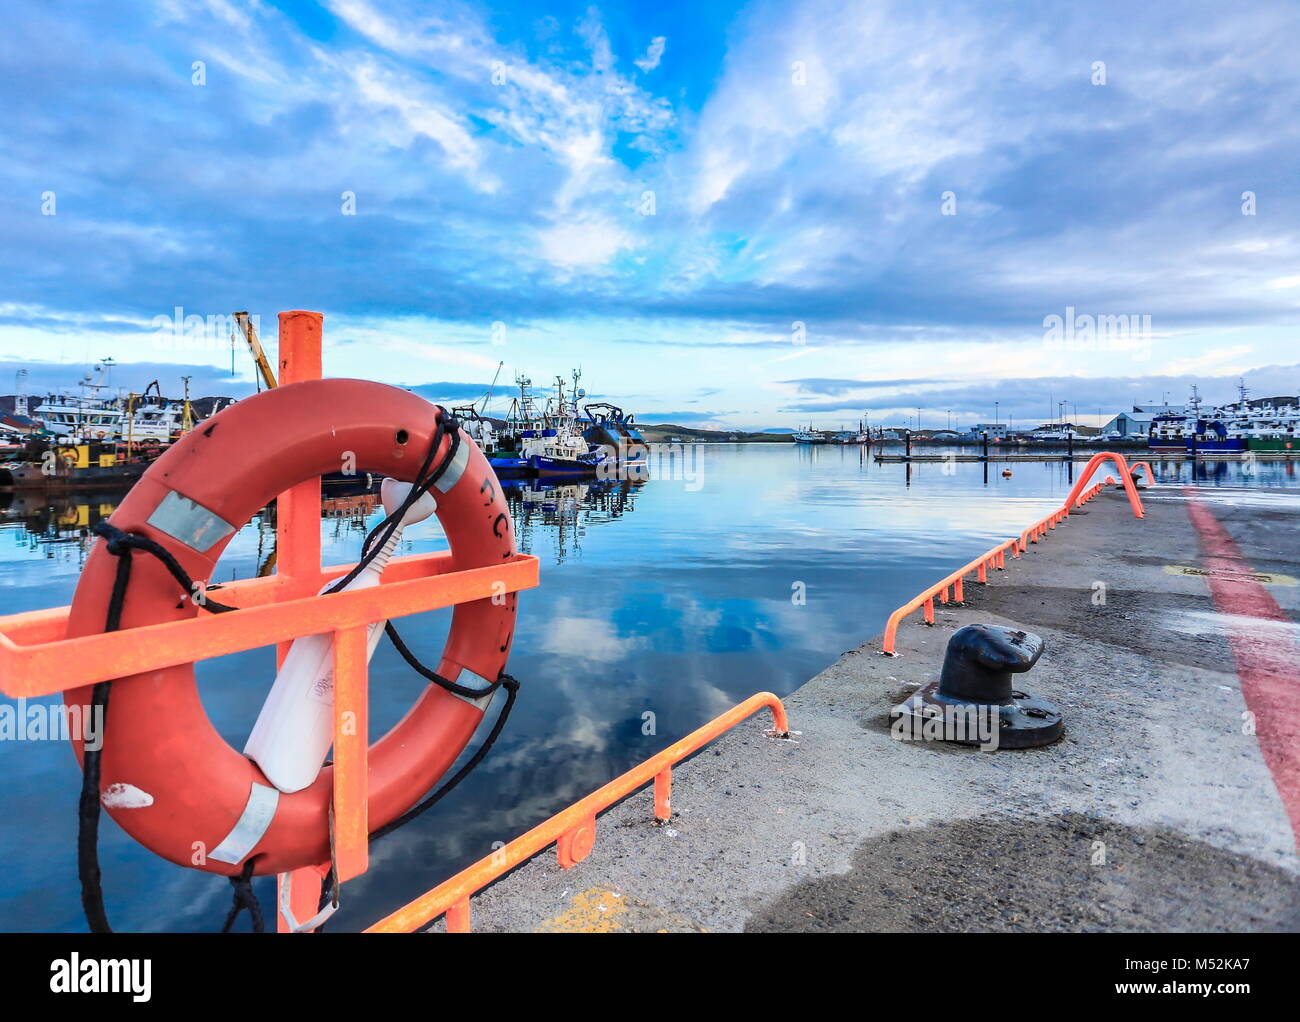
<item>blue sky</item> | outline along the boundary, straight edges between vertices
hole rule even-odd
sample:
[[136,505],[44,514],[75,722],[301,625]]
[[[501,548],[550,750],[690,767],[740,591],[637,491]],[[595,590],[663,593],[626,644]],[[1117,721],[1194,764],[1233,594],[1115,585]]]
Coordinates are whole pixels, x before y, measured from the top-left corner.
[[[197,393],[247,393],[252,365],[218,330],[186,333],[160,324],[251,309],[272,343],[276,310],[307,307],[326,313],[327,371],[417,387],[432,397],[458,401],[490,381],[499,361],[542,382],[581,364],[588,389],[656,421],[753,426],[897,421],[991,420],[995,399],[1018,420],[1046,419],[1056,399],[1073,399],[1081,422],[1200,383],[1211,398],[1228,398],[1240,374],[1257,395],[1300,391],[1300,133],[1300,7],[1290,2],[1215,4],[881,2],[460,4],[326,0],[320,3],[18,3],[0,39],[0,393],[23,365],[33,390],[68,385],[88,362],[113,356],[120,386],[192,375]],[[1110,324],[1107,336],[1051,337],[1050,317]]]

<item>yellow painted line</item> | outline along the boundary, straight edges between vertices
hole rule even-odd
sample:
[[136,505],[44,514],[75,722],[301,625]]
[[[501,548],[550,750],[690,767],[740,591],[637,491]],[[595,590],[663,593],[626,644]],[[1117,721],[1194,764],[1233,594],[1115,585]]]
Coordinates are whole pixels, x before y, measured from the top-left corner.
[[569,933],[588,932],[619,932],[623,930],[620,919],[629,910],[626,901],[622,895],[604,888],[593,888],[574,895],[568,908],[565,912],[542,923],[537,932]]
[[1191,566],[1167,565],[1164,569],[1165,574],[1198,577],[1212,577],[1225,580],[1252,581],[1263,585],[1282,586],[1296,586],[1298,581],[1295,577],[1283,574],[1258,573],[1212,570]]
[[662,911],[649,904],[607,888],[597,887],[574,894],[566,910],[540,924],[535,932],[560,933],[669,932],[693,931],[700,932],[702,928],[686,919]]

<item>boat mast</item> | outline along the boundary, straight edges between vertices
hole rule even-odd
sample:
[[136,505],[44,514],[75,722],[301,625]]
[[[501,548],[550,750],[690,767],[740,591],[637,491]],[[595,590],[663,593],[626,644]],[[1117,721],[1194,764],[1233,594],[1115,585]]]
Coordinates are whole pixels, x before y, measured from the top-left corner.
[[495,373],[493,379],[483,400],[483,410],[481,414],[485,416],[487,415],[489,405],[501,370],[504,364],[503,360],[499,362]]

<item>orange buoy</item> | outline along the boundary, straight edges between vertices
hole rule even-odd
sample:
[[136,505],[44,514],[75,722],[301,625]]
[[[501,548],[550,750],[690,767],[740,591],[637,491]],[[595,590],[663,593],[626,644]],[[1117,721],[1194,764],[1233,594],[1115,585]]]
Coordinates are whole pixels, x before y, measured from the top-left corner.
[[[410,392],[358,380],[318,380],[284,386],[235,403],[187,434],[154,461],[109,520],[111,526],[161,543],[195,582],[207,582],[230,539],[260,509],[293,485],[347,466],[415,483],[445,412]],[[255,764],[227,743],[210,722],[199,699],[192,662],[114,681],[102,739],[100,802],[131,837],[169,861],[224,875],[234,875],[252,858],[256,875],[277,873],[330,861],[329,813],[333,769],[327,765],[309,787],[287,795],[271,785]],[[368,806],[370,832],[397,818],[429,791],[467,745],[492,698],[455,695],[431,683],[400,722],[369,749]],[[443,430],[433,465],[455,452],[433,490],[457,571],[499,564],[516,553],[511,518],[492,468],[471,439]],[[458,604],[436,673],[463,687],[487,689],[504,671],[516,620],[516,595]],[[194,617],[201,611],[158,559],[137,555],[122,608],[123,630]],[[71,605],[68,638],[103,632],[119,560],[101,540],[91,551]],[[92,688],[65,692],[67,705],[89,705]],[[79,760],[83,743],[73,740]]]
[[1004,469],[1001,475],[1005,478],[1010,478],[1012,475],[1012,471],[1009,469]]

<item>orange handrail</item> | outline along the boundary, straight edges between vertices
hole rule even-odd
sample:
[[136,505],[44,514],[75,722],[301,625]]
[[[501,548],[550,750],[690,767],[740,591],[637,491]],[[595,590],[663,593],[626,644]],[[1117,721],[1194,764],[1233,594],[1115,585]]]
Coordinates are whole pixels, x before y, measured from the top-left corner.
[[[1132,509],[1136,517],[1140,519],[1144,517],[1144,510],[1132,478],[1132,474],[1123,456],[1113,452],[1100,452],[1091,458],[1080,475],[1063,506],[1067,518],[1071,508],[1098,468],[1107,458],[1111,460],[1124,486]],[[1152,478],[1148,467],[1148,479]]]
[[[222,601],[241,608],[240,614],[212,615],[66,639],[67,606],[0,617],[0,691],[13,698],[45,696],[104,680],[121,678],[288,641],[300,636],[341,630],[480,599],[538,585],[538,565],[530,555],[517,555],[497,565],[455,572],[448,552],[394,558],[385,572],[381,586],[306,598],[297,586],[286,585],[281,576],[234,581],[210,588]],[[318,587],[349,572],[349,565],[317,569]]]
[[1020,550],[1025,551],[1029,543],[1037,543],[1039,537],[1054,529],[1068,515],[1067,507],[1078,507],[1097,496],[1106,485],[1114,485],[1113,477],[1108,477],[1103,483],[1095,484],[1079,496],[1072,505],[1064,505],[1033,524],[1022,533],[1019,540]]
[[906,615],[923,606],[925,622],[931,626],[934,622],[934,602],[936,595],[942,603],[948,603],[948,588],[953,587],[953,601],[962,602],[964,595],[964,577],[974,571],[978,572],[977,581],[985,584],[987,580],[987,569],[991,566],[998,570],[1005,570],[1005,552],[1009,549],[1014,557],[1019,557],[1022,549],[1019,539],[1012,539],[1003,542],[926,589],[912,599],[895,610],[888,619],[882,638],[882,652],[894,656],[895,639],[898,626]]
[[1103,482],[1087,486],[1098,466],[1106,459],[1110,458],[1122,480],[1135,516],[1140,519],[1144,517],[1144,511],[1133,480],[1133,474],[1140,468],[1145,470],[1149,481],[1153,477],[1147,462],[1136,463],[1130,468],[1122,455],[1111,452],[1100,452],[1090,459],[1062,506],[1028,527],[1015,539],[1004,541],[929,587],[894,611],[888,619],[882,637],[882,651],[884,655],[895,656],[896,635],[899,624],[911,612],[923,607],[925,624],[934,625],[934,601],[948,603],[950,586],[953,600],[961,602],[964,595],[964,578],[973,571],[978,571],[977,582],[986,583],[988,566],[1002,571],[1005,566],[1005,551],[1009,548],[1016,557],[1067,518],[1072,510],[1096,497],[1103,488]]
[[559,865],[567,870],[586,858],[595,844],[596,815],[653,781],[655,816],[661,823],[671,818],[671,767],[765,707],[772,711],[775,737],[787,737],[790,728],[782,701],[769,691],[756,694],[554,816],[368,928],[365,932],[412,932],[445,915],[448,932],[469,932],[471,927],[470,898],[480,890],[552,844],[556,844]]

